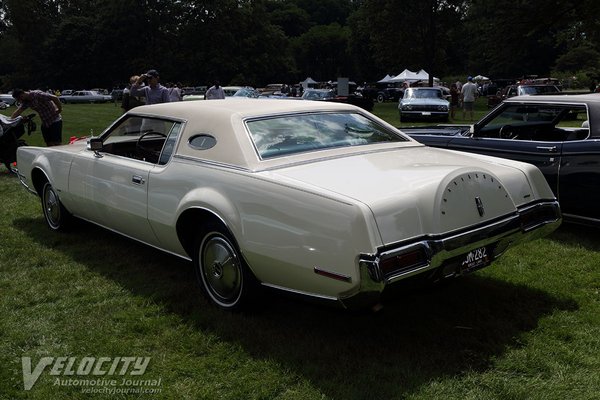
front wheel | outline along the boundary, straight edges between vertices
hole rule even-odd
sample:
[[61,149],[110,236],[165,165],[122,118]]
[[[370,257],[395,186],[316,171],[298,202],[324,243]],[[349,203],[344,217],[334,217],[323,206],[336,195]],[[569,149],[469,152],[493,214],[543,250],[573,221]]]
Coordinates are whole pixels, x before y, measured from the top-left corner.
[[196,276],[204,292],[211,302],[223,309],[230,310],[240,310],[248,304],[255,293],[255,287],[254,278],[245,263],[234,241],[224,227],[218,226],[213,226],[208,229],[206,234],[198,238],[194,250],[194,265]]
[[64,231],[68,226],[71,221],[71,216],[61,203],[58,195],[53,186],[47,181],[43,187],[41,200],[45,219],[49,228],[54,231]]
[[376,98],[377,102],[379,103],[383,103],[385,100],[385,98],[383,94],[378,94]]

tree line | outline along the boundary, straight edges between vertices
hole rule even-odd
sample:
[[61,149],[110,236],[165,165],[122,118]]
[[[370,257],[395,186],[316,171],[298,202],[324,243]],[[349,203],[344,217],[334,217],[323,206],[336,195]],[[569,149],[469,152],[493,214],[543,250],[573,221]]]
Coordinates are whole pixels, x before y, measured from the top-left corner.
[[600,3],[595,0],[234,0],[0,0],[0,90],[6,91],[13,87],[36,88],[81,88],[122,86],[130,76],[154,68],[160,71],[162,81],[182,82],[187,85],[207,85],[217,78],[224,84],[263,86],[269,83],[299,82],[309,75],[318,81],[344,76],[358,82],[377,80],[387,74],[397,74],[405,68],[416,70],[422,68],[439,77],[482,74],[495,78],[515,78],[526,75],[578,77],[580,82],[598,79],[600,60]]

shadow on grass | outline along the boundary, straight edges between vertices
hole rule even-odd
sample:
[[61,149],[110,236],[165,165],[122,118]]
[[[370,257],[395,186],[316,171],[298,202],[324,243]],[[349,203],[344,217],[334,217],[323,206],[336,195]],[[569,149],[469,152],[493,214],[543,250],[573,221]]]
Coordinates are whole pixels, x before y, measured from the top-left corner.
[[573,310],[578,308],[573,300],[556,298],[542,291],[480,276],[476,274],[457,280],[452,284],[422,291],[411,290],[390,296],[383,311],[378,313],[352,312],[314,305],[269,292],[254,312],[242,314],[229,314],[210,306],[202,297],[189,263],[83,222],[73,233],[56,235],[48,232],[41,218],[15,219],[14,226],[42,245],[63,253],[92,270],[116,282],[134,294],[144,296],[161,305],[199,330],[212,332],[225,341],[241,345],[249,354],[260,360],[274,360],[284,368],[305,378],[331,398],[404,398],[434,380],[488,368],[493,359],[510,347],[518,347],[523,333],[535,328],[540,318],[557,310]]
[[567,222],[563,222],[559,229],[547,238],[573,247],[582,247],[588,250],[597,252],[600,251],[600,229],[597,227],[583,225]]

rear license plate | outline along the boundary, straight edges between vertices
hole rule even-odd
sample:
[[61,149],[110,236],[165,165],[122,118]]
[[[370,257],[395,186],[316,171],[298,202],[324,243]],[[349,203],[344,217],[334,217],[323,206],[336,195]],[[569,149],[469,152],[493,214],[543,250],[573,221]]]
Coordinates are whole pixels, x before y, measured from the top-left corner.
[[492,246],[485,246],[473,250],[463,256],[462,260],[460,263],[459,268],[462,273],[470,272],[477,269],[482,268],[490,264],[492,260]]
[[431,112],[422,112],[422,115],[425,116],[431,116]]

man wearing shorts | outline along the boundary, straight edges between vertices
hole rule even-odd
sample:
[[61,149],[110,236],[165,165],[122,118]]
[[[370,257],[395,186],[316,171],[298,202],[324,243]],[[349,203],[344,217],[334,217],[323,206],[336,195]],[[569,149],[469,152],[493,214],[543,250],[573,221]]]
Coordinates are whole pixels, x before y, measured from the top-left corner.
[[25,91],[21,89],[14,89],[12,95],[20,104],[16,111],[10,117],[15,118],[23,113],[27,108],[31,108],[37,112],[42,122],[41,131],[47,146],[54,146],[62,144],[62,116],[61,118],[62,105],[59,99],[54,95],[37,90],[29,91]]
[[461,94],[463,102],[463,112],[462,117],[464,121],[465,115],[468,110],[470,117],[470,121],[473,121],[473,107],[477,94],[477,84],[473,83],[473,79],[470,75],[467,80],[469,81],[463,85],[461,90]]

